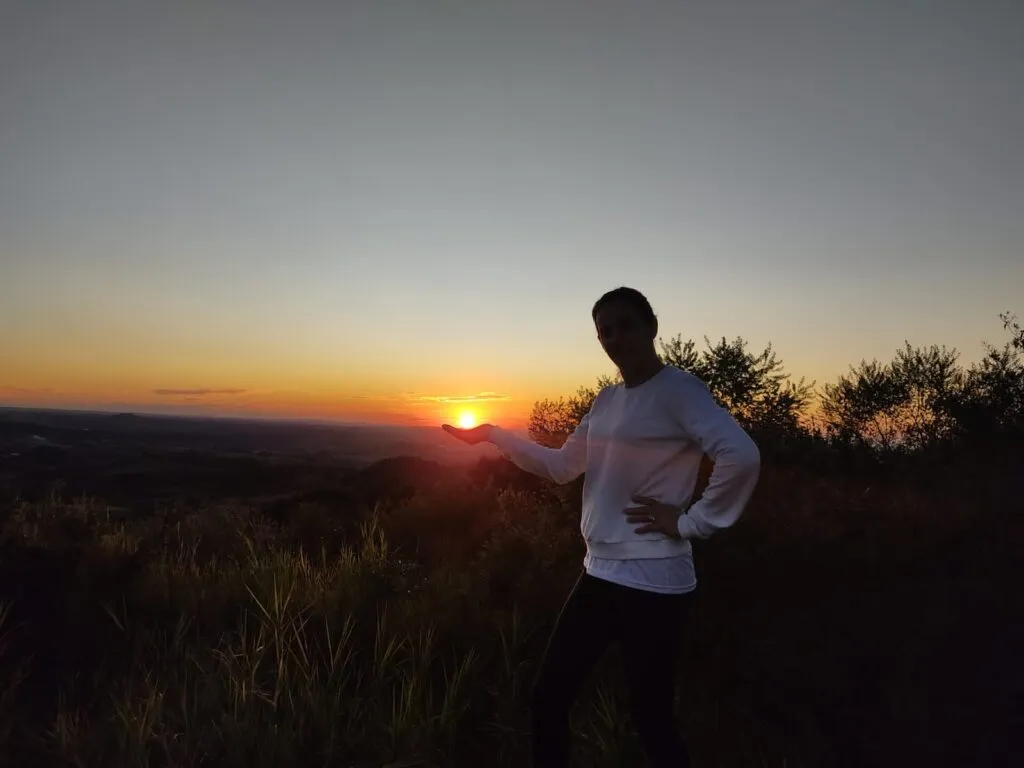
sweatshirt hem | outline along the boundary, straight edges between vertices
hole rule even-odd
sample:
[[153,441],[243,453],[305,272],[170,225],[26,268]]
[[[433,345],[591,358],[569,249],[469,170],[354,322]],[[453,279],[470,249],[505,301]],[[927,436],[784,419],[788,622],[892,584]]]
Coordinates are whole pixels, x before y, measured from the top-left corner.
[[684,554],[690,551],[686,540],[667,539],[644,541],[602,542],[586,541],[587,551],[595,557],[606,559],[622,560],[637,559],[658,559],[672,557]]

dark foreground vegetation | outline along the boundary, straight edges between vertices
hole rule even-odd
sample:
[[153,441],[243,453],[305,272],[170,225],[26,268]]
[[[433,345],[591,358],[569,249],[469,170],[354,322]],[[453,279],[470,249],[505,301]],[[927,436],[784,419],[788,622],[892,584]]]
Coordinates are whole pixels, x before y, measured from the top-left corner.
[[[468,474],[421,462],[389,462],[352,473],[345,488],[308,492],[272,502],[248,497],[162,501],[143,516],[81,494],[4,495],[0,539],[0,764],[23,766],[528,766],[528,690],[554,618],[579,569],[578,482],[559,489],[533,480],[501,461],[483,460]],[[729,404],[761,436],[766,466],[748,513],[735,528],[695,546],[700,585],[681,654],[679,714],[698,766],[1000,766],[1017,764],[1024,725],[1024,528],[1019,401],[1012,400],[1020,356],[1006,361],[1002,411],[974,373],[961,371],[945,395],[928,400],[925,387],[899,389],[898,370],[863,371],[833,392],[818,432],[803,420],[767,419],[760,395]],[[574,713],[579,766],[645,766],[632,731],[620,672],[612,653],[584,692]],[[569,399],[535,408],[533,435],[556,444],[579,403]],[[739,344],[736,360],[758,361]],[[704,374],[725,402],[713,370]],[[697,369],[714,355],[688,361]],[[869,395],[882,402],[872,416]]]

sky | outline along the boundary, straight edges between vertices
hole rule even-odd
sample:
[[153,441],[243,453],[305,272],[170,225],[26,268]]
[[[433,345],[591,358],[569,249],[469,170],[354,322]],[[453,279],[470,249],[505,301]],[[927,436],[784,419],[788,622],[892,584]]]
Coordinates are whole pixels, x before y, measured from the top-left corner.
[[968,364],[1004,337],[998,313],[1024,310],[1024,6],[1014,0],[696,1],[373,0],[366,2],[62,2],[7,0],[0,7],[0,404],[438,424],[468,404],[483,420],[521,422],[537,399],[559,397],[614,371],[596,341],[589,311],[599,294],[623,284],[638,288],[651,299],[665,338],[744,337],[758,351],[770,342],[793,376],[827,384],[862,359],[889,360],[901,344],[955,346]]

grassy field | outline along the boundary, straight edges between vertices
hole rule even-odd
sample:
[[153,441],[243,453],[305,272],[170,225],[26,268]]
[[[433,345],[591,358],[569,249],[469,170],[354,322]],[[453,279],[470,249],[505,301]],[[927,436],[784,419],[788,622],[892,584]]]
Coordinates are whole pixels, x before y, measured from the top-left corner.
[[[144,519],[117,520],[100,500],[52,498],[6,509],[0,554],[0,764],[87,766],[528,766],[528,691],[553,620],[580,567],[577,500],[442,480],[405,501],[360,511],[308,504],[279,524],[245,501],[165,510]],[[1006,508],[1000,494],[945,484],[931,488],[885,487],[768,466],[748,513],[737,527],[695,547],[700,586],[681,654],[679,714],[698,766],[1008,766],[1011,733],[1024,725],[1022,518]],[[617,658],[610,653],[573,712],[579,766],[644,766],[630,723]]]

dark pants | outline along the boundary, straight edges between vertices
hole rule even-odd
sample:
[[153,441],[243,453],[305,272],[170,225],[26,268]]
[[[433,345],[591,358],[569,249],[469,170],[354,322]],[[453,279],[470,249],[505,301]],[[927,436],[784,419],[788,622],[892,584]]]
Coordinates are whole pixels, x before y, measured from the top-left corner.
[[666,595],[620,586],[583,573],[577,582],[562,609],[548,644],[533,692],[533,751],[535,768],[568,768],[570,751],[569,712],[589,673],[612,642],[617,643],[622,654],[628,684],[631,718],[654,768],[685,768],[690,765],[688,754],[674,721],[675,661],[680,642],[683,619],[689,603],[689,595]]

